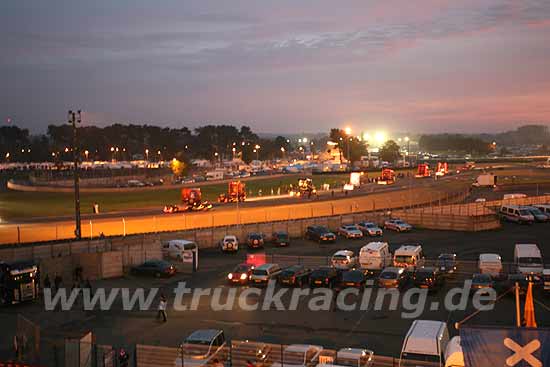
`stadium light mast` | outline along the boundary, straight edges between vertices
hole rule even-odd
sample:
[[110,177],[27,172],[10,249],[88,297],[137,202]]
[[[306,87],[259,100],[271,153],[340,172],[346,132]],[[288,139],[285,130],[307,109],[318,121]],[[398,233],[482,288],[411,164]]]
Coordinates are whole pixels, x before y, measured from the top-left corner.
[[79,110],[75,112],[69,109],[68,114],[68,123],[72,125],[73,131],[73,149],[74,171],[74,190],[75,212],[75,229],[74,233],[77,240],[81,239],[81,226],[80,203],[79,180],[79,171],[80,151],[78,143],[77,124],[81,124],[81,111]]

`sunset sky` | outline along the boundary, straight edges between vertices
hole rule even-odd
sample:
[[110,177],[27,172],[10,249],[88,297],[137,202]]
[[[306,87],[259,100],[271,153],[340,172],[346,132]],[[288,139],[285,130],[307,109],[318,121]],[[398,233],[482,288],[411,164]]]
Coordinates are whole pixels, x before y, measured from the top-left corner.
[[550,123],[550,0],[403,0],[368,1],[282,0],[273,1],[211,0],[114,0],[62,1],[2,0],[0,4],[0,115],[3,125],[12,123],[41,133],[48,124],[63,122],[68,109],[80,108],[86,111],[84,122],[101,126],[115,122],[153,123],[165,126],[195,126],[211,123],[249,124],[255,131],[279,133],[319,132],[337,126],[351,125],[355,130],[382,129],[409,132],[461,132],[502,131],[526,123]]

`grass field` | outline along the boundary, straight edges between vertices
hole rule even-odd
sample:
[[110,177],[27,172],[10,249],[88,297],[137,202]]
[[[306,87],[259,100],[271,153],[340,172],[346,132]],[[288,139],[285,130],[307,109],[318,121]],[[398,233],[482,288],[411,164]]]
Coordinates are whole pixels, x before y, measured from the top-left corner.
[[[74,213],[74,198],[72,193],[41,193],[8,191],[0,193],[0,219],[8,220],[25,218],[70,215]],[[101,212],[119,211],[144,208],[159,207],[172,203],[177,204],[180,200],[180,189],[161,189],[153,191],[132,192],[124,193],[81,193],[81,213],[91,213],[93,203],[98,202]],[[293,176],[273,178],[269,177],[245,182],[248,196],[258,196],[260,189],[263,196],[271,195],[272,190],[275,195],[281,187],[281,193],[287,192],[289,185],[297,185],[297,176]],[[333,187],[340,187],[349,180],[349,174],[332,174],[330,175],[318,175],[312,176],[315,185],[319,188],[322,184],[326,183]],[[227,190],[227,183],[200,186],[205,200],[216,201],[218,195]],[[369,175],[373,177],[378,174],[373,172]]]

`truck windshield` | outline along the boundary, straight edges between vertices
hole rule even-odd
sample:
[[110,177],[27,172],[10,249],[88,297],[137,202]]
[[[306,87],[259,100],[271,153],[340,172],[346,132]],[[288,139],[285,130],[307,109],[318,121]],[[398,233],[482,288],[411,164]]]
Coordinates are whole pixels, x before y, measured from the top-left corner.
[[409,256],[399,255],[397,256],[395,256],[395,262],[400,263],[407,264],[411,264],[411,265],[415,263],[415,260],[413,256]]
[[[425,362],[440,363],[440,357],[436,355],[431,355],[412,353],[403,353],[401,359],[405,361],[418,361]],[[416,366],[416,364],[412,363],[408,362],[410,363],[404,363],[406,364],[401,363],[401,366]]]
[[520,257],[522,258],[518,258],[518,263],[521,265],[527,265],[538,266],[542,266],[542,259],[538,257]]

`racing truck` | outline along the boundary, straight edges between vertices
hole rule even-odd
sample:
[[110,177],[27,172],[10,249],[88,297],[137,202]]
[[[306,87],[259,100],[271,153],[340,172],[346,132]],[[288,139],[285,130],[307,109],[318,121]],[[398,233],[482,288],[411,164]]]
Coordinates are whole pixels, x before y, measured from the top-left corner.
[[415,176],[415,178],[427,178],[431,177],[431,173],[432,174],[428,164],[426,163],[422,163],[424,164],[419,164],[418,167],[417,173]]
[[394,184],[395,182],[395,174],[394,170],[388,168],[384,168],[382,171],[381,175],[377,182],[380,185],[387,185]]
[[311,178],[303,178],[305,179],[300,179],[298,182],[298,189],[297,196],[311,198],[311,196],[315,196],[317,193],[316,189]]
[[438,162],[437,165],[437,170],[435,174],[437,176],[444,176],[448,174],[449,172],[448,167],[448,163],[446,162]]
[[181,193],[181,199],[182,205],[169,205],[165,206],[163,212],[168,214],[186,211],[204,211],[208,210],[212,208],[212,204],[210,202],[202,200],[202,196],[200,188],[182,188]]
[[218,198],[218,202],[224,203],[233,202],[243,202],[246,198],[245,183],[238,181],[231,181],[228,185],[228,192],[220,194]]

